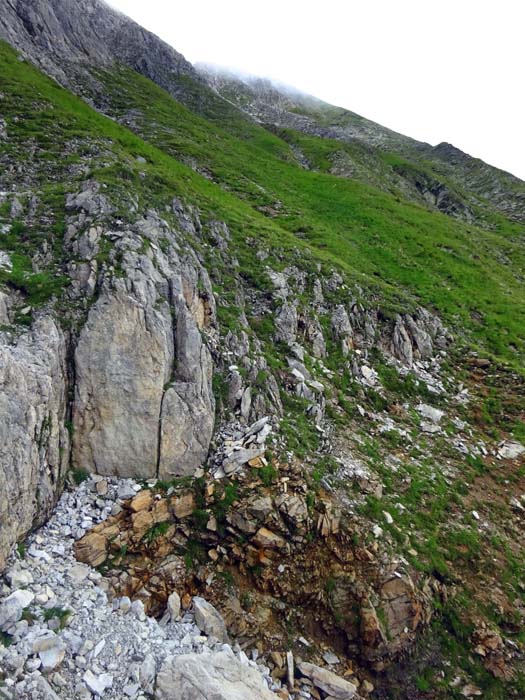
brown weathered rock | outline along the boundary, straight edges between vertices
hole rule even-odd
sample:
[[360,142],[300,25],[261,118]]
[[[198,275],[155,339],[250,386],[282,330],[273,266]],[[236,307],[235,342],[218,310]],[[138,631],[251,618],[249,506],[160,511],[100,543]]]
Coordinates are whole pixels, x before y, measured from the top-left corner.
[[286,541],[279,535],[271,531],[264,527],[263,527],[258,530],[253,539],[253,543],[262,548],[277,549],[284,548],[286,545]]
[[257,524],[255,520],[249,517],[248,513],[241,511],[234,511],[227,516],[227,519],[230,524],[238,530],[246,534],[254,534],[257,530]]
[[148,511],[141,511],[132,515],[132,524],[134,535],[136,539],[141,539],[148,530],[153,526],[154,522],[153,515]]
[[165,522],[170,520],[171,516],[167,499],[161,499],[154,502],[154,506],[151,510],[152,515],[155,523]]
[[388,632],[390,639],[394,642],[405,634],[405,628],[412,632],[415,631],[422,619],[423,607],[421,603],[417,598],[413,582],[409,577],[404,577],[400,578],[395,576],[382,585],[380,593],[383,607],[387,618]]
[[385,642],[386,638],[374,608],[372,605],[367,602],[361,607],[360,616],[360,631],[362,643],[368,647],[376,647]]
[[339,530],[339,518],[329,512],[326,512],[319,515],[317,523],[317,528],[319,532],[323,537],[327,537],[332,534],[336,534]]
[[261,456],[259,456],[248,460],[248,465],[251,467],[256,468],[260,468],[264,466],[265,462]]
[[272,499],[268,496],[264,496],[257,499],[248,505],[248,512],[255,518],[260,522],[264,520],[273,509]]
[[147,490],[143,490],[138,493],[129,503],[129,508],[134,512],[138,512],[142,510],[148,509],[153,500],[151,491]]
[[305,499],[297,494],[289,493],[285,493],[277,497],[276,502],[276,506],[287,521],[296,528],[299,528],[307,522],[308,518],[308,511]]
[[187,492],[182,494],[178,494],[172,497],[170,501],[170,506],[175,516],[180,519],[187,517],[195,510],[195,504],[193,492]]
[[76,542],[74,547],[75,555],[78,560],[91,566],[96,567],[103,563],[107,557],[107,541],[105,537],[96,533],[89,533]]
[[96,483],[96,490],[97,494],[103,496],[107,494],[108,490],[108,483],[106,480],[102,480]]
[[501,636],[498,632],[482,627],[475,631],[472,637],[473,644],[476,644],[474,651],[478,654],[483,657],[483,664],[487,670],[497,678],[509,680],[513,677],[513,669],[509,667],[505,658],[505,646]]
[[108,539],[119,533],[120,529],[121,516],[120,514],[117,516],[108,518],[108,519],[98,524],[92,528],[91,532],[95,532],[104,535]]

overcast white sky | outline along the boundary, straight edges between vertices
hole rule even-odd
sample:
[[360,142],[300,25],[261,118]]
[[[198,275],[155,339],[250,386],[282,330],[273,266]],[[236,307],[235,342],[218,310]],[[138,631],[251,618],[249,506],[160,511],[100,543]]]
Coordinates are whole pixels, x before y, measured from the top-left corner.
[[325,0],[314,2],[300,0],[183,0],[109,0],[111,4],[163,38],[192,62],[204,61],[279,80],[332,103],[347,108],[402,133],[434,145],[446,140],[467,152],[525,179],[525,4],[524,0],[359,0]]

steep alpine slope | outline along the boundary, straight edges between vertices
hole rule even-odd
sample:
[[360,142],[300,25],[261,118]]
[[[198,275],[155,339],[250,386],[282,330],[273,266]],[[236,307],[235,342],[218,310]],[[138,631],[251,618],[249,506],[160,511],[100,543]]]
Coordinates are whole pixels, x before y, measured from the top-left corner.
[[[2,553],[48,516],[63,486],[91,474],[141,478],[143,493],[91,532],[79,531],[76,552],[85,563],[101,565],[110,591],[142,600],[149,613],[162,614],[170,591],[204,594],[218,605],[236,639],[278,654],[266,657],[276,679],[282,677],[281,650],[324,665],[323,649],[336,652],[338,673],[352,667],[365,695],[376,685],[375,697],[460,698],[480,687],[489,697],[520,696],[523,685],[523,499],[523,356],[524,350],[523,229],[495,214],[492,231],[459,221],[372,186],[303,165],[288,135],[267,131],[193,77],[188,101],[187,76],[174,77],[169,93],[127,65],[74,60],[66,80],[111,119],[55,84],[2,44],[1,105],[1,402]],[[332,139],[307,142],[321,155]],[[179,85],[189,108],[174,99]]]
[[[251,77],[241,78],[213,66],[197,65],[199,72],[220,94],[261,123],[286,130],[283,135],[298,146],[304,145],[306,153],[313,151],[313,165],[319,151],[329,158],[329,167],[332,172],[365,181],[434,207],[457,218],[492,226],[494,211],[519,222],[525,221],[525,184],[517,178],[466,154],[449,144],[442,143],[435,147],[419,142],[397,133],[347,110],[333,106],[287,87],[276,85],[268,80]],[[299,133],[323,139],[324,143],[301,139]],[[335,148],[333,141],[345,143],[345,147]]]

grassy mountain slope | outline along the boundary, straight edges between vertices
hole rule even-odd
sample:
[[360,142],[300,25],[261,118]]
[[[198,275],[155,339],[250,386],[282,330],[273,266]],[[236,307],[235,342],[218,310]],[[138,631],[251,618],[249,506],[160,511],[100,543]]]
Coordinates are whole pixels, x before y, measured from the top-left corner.
[[[122,68],[118,74],[99,74],[105,85],[110,113],[125,124],[129,119],[129,111],[135,111],[129,124],[148,141],[179,159],[186,162],[257,211],[262,212],[276,232],[287,232],[313,250],[321,259],[337,261],[359,283],[385,289],[385,295],[395,307],[400,299],[407,296],[435,309],[454,325],[467,331],[486,350],[519,365],[519,357],[524,350],[525,300],[522,287],[525,258],[523,226],[494,214],[495,229],[489,231],[457,221],[356,181],[299,167],[286,141],[243,119],[221,123],[221,114],[214,113],[213,124],[178,104],[154,84]],[[303,136],[300,143],[304,151],[320,158],[321,150],[334,148],[334,141]]]
[[346,154],[346,169],[332,159],[333,171],[346,172],[347,176],[367,182],[367,169],[373,172],[374,168],[371,162],[364,170],[358,167],[361,159],[354,149],[360,146],[372,147],[376,157],[386,159],[408,192],[420,202],[468,221],[474,220],[485,227],[497,225],[493,220],[494,212],[520,222],[525,221],[525,183],[517,178],[464,153],[446,142],[434,147],[399,134],[345,109],[333,106],[287,87],[277,86],[266,80],[251,77],[240,78],[218,68],[202,66],[198,69],[220,94],[262,123],[291,129],[310,136],[316,136],[332,142],[333,153]]

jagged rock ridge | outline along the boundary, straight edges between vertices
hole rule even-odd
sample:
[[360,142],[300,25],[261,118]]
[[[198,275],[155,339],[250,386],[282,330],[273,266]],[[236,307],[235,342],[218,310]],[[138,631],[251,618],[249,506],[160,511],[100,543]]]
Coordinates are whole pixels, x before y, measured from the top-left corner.
[[86,0],[81,6],[74,0],[60,0],[28,2],[24,0],[2,0],[3,9],[0,18],[0,36],[62,83],[72,87],[89,78],[87,68],[104,67],[120,62],[141,73],[169,91],[173,89],[177,78],[184,74],[198,80],[198,76],[190,63],[180,54],[156,36],[100,0]]

